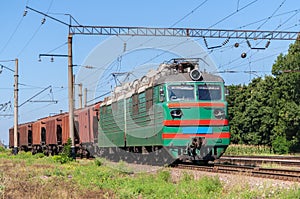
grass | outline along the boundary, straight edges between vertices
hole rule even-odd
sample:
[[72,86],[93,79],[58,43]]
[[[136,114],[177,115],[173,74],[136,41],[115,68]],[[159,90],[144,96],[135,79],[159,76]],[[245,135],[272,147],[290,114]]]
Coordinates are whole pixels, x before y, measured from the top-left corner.
[[231,144],[231,146],[230,144],[226,150],[224,155],[274,155],[270,147],[261,145],[247,145]]
[[120,162],[114,167],[107,165],[106,161],[102,159],[88,160],[78,160],[69,162],[62,164],[53,157],[45,157],[42,155],[33,156],[28,153],[20,153],[17,155],[13,155],[8,151],[1,151],[0,156],[0,198],[85,198],[148,198],[218,198],[263,198],[295,198],[300,195],[300,191],[299,187],[295,187],[288,189],[266,188],[268,189],[254,189],[250,187],[244,182],[230,186],[223,184],[218,177],[208,177],[204,176],[196,179],[194,176],[188,173],[182,173],[177,180],[173,179],[169,168],[164,168],[154,173],[134,173],[132,169],[128,168],[124,162]]

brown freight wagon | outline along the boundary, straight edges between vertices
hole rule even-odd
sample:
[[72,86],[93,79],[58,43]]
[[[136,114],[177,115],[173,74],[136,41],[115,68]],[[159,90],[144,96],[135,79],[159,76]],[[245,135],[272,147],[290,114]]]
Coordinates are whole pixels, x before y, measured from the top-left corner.
[[[29,123],[22,124],[18,126],[17,139],[17,147],[20,149],[18,150],[22,150],[26,151],[31,150],[32,144],[32,126],[33,122]],[[9,129],[9,148],[14,148],[14,129],[13,127]]]
[[47,118],[43,118],[38,120],[34,122],[33,121],[32,128],[32,152],[33,154],[38,153],[42,153],[44,148],[46,147],[46,125],[44,120],[48,119]]
[[[14,148],[14,128],[10,128],[9,131],[9,148]],[[19,145],[19,138],[18,140],[18,147]]]
[[[62,144],[65,145],[70,137],[70,130],[69,123],[70,125],[69,118],[69,113],[65,113],[61,118],[62,137]],[[75,118],[74,121],[74,135],[75,145],[78,145],[80,139],[78,133],[78,120],[77,122]],[[74,112],[74,117],[76,114],[76,109]]]
[[98,117],[99,105],[98,103],[91,106],[81,109],[79,109],[75,110],[75,132],[78,133],[79,139],[80,137],[79,144],[79,149],[78,153],[81,155],[94,155],[95,151],[94,143],[98,142],[97,136],[98,138]]
[[31,150],[32,144],[32,122],[30,123],[26,123],[18,126],[19,142],[18,147],[19,145],[20,150],[27,151]]
[[93,133],[92,137],[93,136],[92,142],[96,144],[98,144],[98,132],[99,118],[100,120],[99,115],[99,108],[102,102],[99,102],[95,104],[92,109],[91,117],[92,123]]
[[67,112],[66,114],[64,114],[61,118],[62,122],[61,120],[62,134],[62,143],[65,144],[66,144],[69,137],[70,137],[69,128],[69,116]]
[[52,155],[57,154],[62,150],[62,146],[63,142],[62,137],[62,118],[64,114],[60,114],[50,117],[49,117],[43,122],[45,122],[46,132],[46,150],[45,152],[47,155],[52,154]]
[[99,113],[99,108],[101,103],[100,102],[83,109],[79,110],[78,113],[79,122],[80,124],[79,129],[79,133],[81,141],[81,143],[98,143],[98,133]]
[[76,110],[75,113],[76,114],[75,121],[75,126],[80,138],[80,143],[88,143],[92,141],[92,133],[91,124],[92,124],[90,116],[90,112],[91,112],[90,108],[83,108],[85,109]]

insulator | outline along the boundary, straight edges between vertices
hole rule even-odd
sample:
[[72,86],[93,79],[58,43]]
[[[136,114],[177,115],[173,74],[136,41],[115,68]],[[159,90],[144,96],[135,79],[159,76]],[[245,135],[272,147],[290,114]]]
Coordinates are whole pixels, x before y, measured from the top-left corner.
[[124,52],[126,52],[126,48],[127,44],[125,43],[124,42],[123,51]]
[[251,45],[249,41],[248,40],[246,41],[249,47],[251,48]]
[[246,58],[247,55],[244,51],[241,55],[241,58]]
[[270,44],[270,40],[268,41],[267,42],[265,46],[265,48],[268,48]]
[[239,43],[236,42],[234,45],[234,47],[237,47],[235,48],[239,47]]
[[50,60],[52,62],[54,62],[54,58],[52,56]]
[[24,10],[23,17],[25,17],[26,16],[28,11],[26,10]]
[[204,42],[207,48],[208,48],[208,45],[205,37],[203,38],[204,40]]
[[44,17],[41,21],[41,24],[44,24],[46,20]]
[[226,45],[229,41],[229,38],[227,38],[222,44],[222,46]]

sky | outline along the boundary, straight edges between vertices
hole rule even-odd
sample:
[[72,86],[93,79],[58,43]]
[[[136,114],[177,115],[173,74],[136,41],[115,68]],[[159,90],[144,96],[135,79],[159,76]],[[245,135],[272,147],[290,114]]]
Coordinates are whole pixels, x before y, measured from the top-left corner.
[[[69,24],[71,15],[78,23],[84,25],[111,26],[135,26],[168,28],[172,27],[181,28],[197,28],[251,30],[270,30],[299,32],[300,22],[300,7],[296,0],[237,0],[219,1],[215,0],[189,1],[159,0],[146,1],[130,0],[126,1],[114,0],[109,1],[89,0],[85,1],[73,0],[11,0],[0,2],[1,9],[0,16],[1,33],[0,40],[0,63],[6,67],[1,68],[0,79],[0,140],[8,145],[8,129],[13,126],[13,111],[14,97],[13,93],[14,77],[13,71],[15,66],[14,59],[19,58],[19,123],[31,121],[57,113],[68,111],[68,93],[67,58],[56,56],[51,63],[51,57],[43,56],[39,62],[39,54],[47,54],[66,55],[68,51],[67,40],[69,27],[26,8],[27,6]],[[73,35],[73,71],[76,79],[83,71],[90,70],[90,72],[102,70],[101,74],[96,79],[97,85],[94,91],[94,97],[102,95],[113,88],[115,82],[110,73],[137,71],[141,73],[141,68],[157,67],[159,63],[169,60],[194,49],[188,42],[199,45],[211,59],[215,66],[215,71],[223,77],[227,85],[238,84],[247,84],[254,78],[271,74],[272,65],[280,53],[286,54],[289,46],[293,41],[271,41],[269,47],[264,50],[250,49],[244,39],[221,39],[185,38],[186,52],[174,53],[170,42],[174,39],[152,38],[143,38],[144,48],[134,49],[121,55],[115,54],[113,50],[129,48],[130,43],[141,42],[135,37]],[[260,40],[250,40],[251,47],[264,47],[268,41]],[[97,62],[108,57],[112,57],[110,63]],[[96,63],[90,68],[84,68],[90,62]],[[181,44],[182,40],[177,38],[174,45]],[[223,46],[212,50],[206,47]],[[246,52],[247,58],[241,58],[241,54]],[[234,47],[234,43],[239,43],[239,48]]]

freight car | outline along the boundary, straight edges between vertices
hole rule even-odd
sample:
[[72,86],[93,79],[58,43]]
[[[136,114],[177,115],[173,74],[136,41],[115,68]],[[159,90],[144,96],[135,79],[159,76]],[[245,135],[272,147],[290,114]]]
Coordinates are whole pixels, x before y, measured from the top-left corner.
[[[86,108],[75,110],[75,142],[78,155],[95,156],[104,157],[115,161],[122,160],[130,162],[164,165],[179,161],[206,162],[218,159],[225,151],[230,142],[230,135],[227,114],[227,103],[225,97],[224,80],[219,76],[199,71],[199,59],[186,59],[180,58],[161,64],[157,70],[152,70],[145,76],[130,83],[125,83],[115,88],[111,95],[100,102]],[[60,152],[68,137],[68,113],[41,119],[32,124],[33,149],[39,148],[48,154]],[[35,134],[37,132],[40,144],[36,145]],[[39,126],[38,131],[34,126]]]
[[[46,155],[55,155],[61,152],[64,146],[67,142],[69,137],[69,117],[68,113],[61,113],[36,120],[38,121],[18,125],[18,149],[25,151],[30,151],[34,154],[39,153],[43,153]],[[89,151],[94,151],[94,141],[97,142],[98,130],[98,118],[97,109],[99,103],[90,106],[82,109],[78,109],[74,111],[75,118],[74,125],[74,139],[76,147],[76,150],[79,156],[89,157],[90,153]],[[10,127],[9,132],[9,147],[12,148],[14,147],[14,129]]]
[[[29,122],[29,123],[20,124],[18,127],[17,139],[18,143],[18,148],[21,150],[26,151],[30,151],[32,148],[32,126],[33,122]],[[11,128],[9,130],[9,147],[13,148],[14,144],[14,130],[15,129]]]

